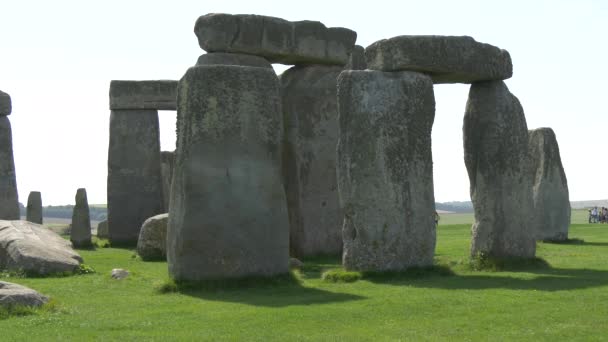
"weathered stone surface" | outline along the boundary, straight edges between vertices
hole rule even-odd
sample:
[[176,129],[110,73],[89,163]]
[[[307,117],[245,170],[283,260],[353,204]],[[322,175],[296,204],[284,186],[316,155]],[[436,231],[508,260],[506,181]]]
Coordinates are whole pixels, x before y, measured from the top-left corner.
[[533,190],[534,212],[538,225],[536,235],[537,240],[552,241],[564,241],[568,239],[568,233],[571,212],[567,180],[561,160],[559,148],[555,134],[551,128],[541,128],[529,131],[529,148],[531,160],[531,169],[533,180]]
[[163,195],[163,206],[166,212],[168,213],[171,194],[171,185],[173,176],[174,164],[174,157],[175,153],[167,151],[162,151],[160,156],[161,170],[162,185]]
[[111,276],[113,279],[120,280],[127,278],[129,276],[130,272],[127,270],[116,268],[118,269],[112,269],[111,274]]
[[17,188],[13,155],[12,142],[12,134],[10,122],[8,117],[0,116],[0,220],[16,220],[20,219]]
[[478,81],[506,79],[512,77],[512,62],[508,52],[491,45],[477,42],[473,38],[466,36],[399,36],[378,41],[367,47],[365,53],[368,69],[387,71],[416,71],[430,75],[435,83],[470,83]]
[[336,172],[336,147],[338,135],[337,78],[343,68],[336,66],[300,66],[290,68],[280,76],[285,127],[284,154],[283,160],[285,189],[287,197],[290,222],[290,249],[293,256],[301,257],[328,254],[340,254],[342,250],[342,240],[341,227],[343,218],[338,199]]
[[363,70],[367,69],[367,64],[365,58],[365,49],[359,45],[355,45],[349,57],[348,63],[345,67],[345,70]]
[[49,298],[36,291],[24,286],[8,282],[0,281],[0,307],[23,306],[38,307],[48,302]]
[[528,131],[523,109],[518,99],[510,93],[503,81],[490,81],[471,84],[463,126],[465,162],[470,182],[470,192],[475,214],[475,221],[472,227],[471,256],[481,255],[499,258],[518,257],[529,258],[535,256],[535,227],[533,213],[532,188],[532,179],[529,168]]
[[428,76],[413,72],[383,72],[366,70],[366,71],[343,71],[338,78],[339,137],[337,149],[338,159],[338,186],[341,204],[344,210],[343,240],[344,244],[343,265],[347,270],[372,271],[397,270],[432,265],[435,247],[434,198],[431,144],[431,130],[435,113],[435,105],[432,80]]
[[292,64],[318,64],[345,65],[356,40],[356,32],[343,28],[328,28],[320,22],[312,21],[304,21],[292,22],[279,18],[256,15],[234,15],[218,13],[211,13],[198,18],[194,31],[198,38],[200,47],[207,52],[225,52],[251,54],[263,57],[273,63]]
[[0,221],[0,270],[23,271],[28,274],[43,275],[75,271],[82,259],[72,248],[71,243],[52,231],[40,225],[25,221]]
[[11,114],[12,110],[12,103],[10,95],[4,92],[0,91],[0,116],[7,116]]
[[41,193],[37,191],[33,191],[29,193],[26,211],[26,220],[33,223],[42,224],[43,222],[42,204]]
[[262,57],[252,55],[232,53],[225,53],[217,52],[215,53],[209,53],[201,55],[198,59],[196,65],[224,65],[247,66],[255,67],[272,68],[272,66],[269,61]]
[[115,110],[111,112],[110,125],[110,137],[108,157],[108,189],[107,187],[109,237],[112,244],[136,245],[141,225],[148,218],[163,212],[162,188],[160,158],[159,124],[157,110]]
[[81,188],[77,190],[75,198],[75,205],[73,211],[71,228],[70,233],[70,239],[75,247],[87,247],[91,246],[91,228],[89,208],[86,190],[87,189]]
[[177,81],[173,80],[134,81],[119,80],[113,80],[110,84],[110,110],[141,109],[166,110],[176,110],[176,97]]
[[97,226],[97,237],[99,238],[103,238],[107,239],[109,237],[108,226],[108,221],[106,220],[102,220],[104,221],[99,222]]
[[143,224],[141,228],[137,245],[137,254],[144,260],[166,260],[166,242],[168,218],[168,213],[157,215],[146,220]]
[[236,66],[197,66],[189,69],[181,80],[178,90],[178,136],[167,240],[167,256],[170,276],[179,280],[197,280],[239,277],[253,275],[270,275],[288,272],[289,250],[289,228],[285,194],[281,183],[281,156],[282,122],[279,80],[271,69]]

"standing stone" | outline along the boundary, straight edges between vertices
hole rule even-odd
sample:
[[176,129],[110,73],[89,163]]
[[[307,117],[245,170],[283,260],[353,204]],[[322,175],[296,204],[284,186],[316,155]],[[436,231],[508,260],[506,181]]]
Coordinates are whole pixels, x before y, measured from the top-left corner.
[[162,213],[163,209],[160,157],[160,146],[158,114],[156,110],[112,110],[110,120],[110,137],[108,157],[108,182],[107,186],[109,238],[113,245],[135,245],[138,239],[140,227],[147,218]]
[[15,169],[12,145],[12,134],[10,122],[7,116],[0,116],[0,220],[19,220],[20,217]]
[[336,171],[336,147],[338,135],[337,78],[343,68],[332,66],[296,66],[286,71],[281,76],[283,111],[285,126],[285,140],[283,164],[290,223],[290,245],[291,255],[301,257],[325,254],[340,254],[342,250],[341,222],[343,218],[338,199]]
[[532,183],[529,166],[530,161],[528,147],[528,131],[523,109],[518,99],[511,94],[503,81],[489,81],[471,84],[463,126],[465,162],[470,182],[470,192],[475,214],[475,221],[472,228],[471,257],[484,256],[498,258],[520,257],[531,258],[535,256],[535,227],[533,214]]
[[83,187],[77,190],[75,198],[76,203],[73,210],[71,230],[70,233],[70,239],[75,247],[87,247],[91,246],[91,227],[89,209],[88,201],[86,191]]
[[536,239],[546,241],[564,241],[568,239],[568,230],[570,223],[570,216],[571,212],[567,179],[562,165],[559,148],[555,134],[551,128],[541,128],[529,131],[529,146],[533,178],[533,188],[534,214],[537,219],[537,232]]
[[167,256],[170,275],[177,280],[196,280],[257,276],[268,276],[288,272],[289,248],[289,228],[285,194],[281,183],[281,159],[282,121],[279,82],[274,72],[267,68],[214,65],[191,67],[181,80],[178,89],[178,137],[167,234]]
[[162,187],[163,193],[163,207],[167,212],[169,209],[170,198],[171,184],[173,175],[174,163],[174,152],[162,151],[160,156],[161,170]]
[[433,174],[431,144],[431,131],[435,113],[435,104],[432,80],[428,76],[413,72],[391,72],[367,71],[343,71],[338,78],[339,139],[337,148],[338,160],[338,186],[341,203],[344,209],[343,239],[344,243],[343,264],[347,270],[368,271],[403,270],[412,267],[432,266],[435,246]]
[[146,220],[141,227],[139,238],[137,245],[137,253],[144,261],[159,260],[166,260],[166,251],[168,215],[167,213],[163,214],[157,215]]
[[29,193],[26,211],[26,220],[35,223],[42,224],[43,220],[42,205],[41,193],[37,191],[33,191]]
[[363,70],[367,69],[367,64],[365,58],[365,49],[359,45],[355,45],[355,46],[350,55],[348,61],[347,65],[345,67],[346,70]]
[[2,91],[0,91],[0,116],[7,116],[11,114],[12,110],[12,103],[10,95]]
[[97,226],[97,237],[106,239],[109,237],[108,228],[108,221],[106,220],[102,220],[104,221],[99,222]]

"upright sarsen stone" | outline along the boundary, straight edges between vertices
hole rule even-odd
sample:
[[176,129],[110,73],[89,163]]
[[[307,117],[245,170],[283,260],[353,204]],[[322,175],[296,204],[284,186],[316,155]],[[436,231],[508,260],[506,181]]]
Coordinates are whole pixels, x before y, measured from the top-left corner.
[[87,189],[81,188],[77,190],[75,198],[75,205],[73,211],[71,228],[70,233],[70,240],[75,247],[87,247],[91,246],[91,228],[89,208],[86,190]]
[[161,170],[162,185],[163,195],[163,208],[167,211],[169,210],[170,196],[174,165],[174,152],[166,151],[162,151],[160,156]]
[[342,250],[341,223],[342,219],[337,190],[336,167],[336,146],[338,138],[337,79],[343,68],[328,66],[298,66],[287,70],[280,76],[285,127],[284,168],[285,185],[290,221],[290,247],[292,256],[301,257],[324,254],[339,254]]
[[30,222],[41,224],[43,223],[42,204],[41,193],[37,191],[33,191],[29,193],[26,211],[26,220]]
[[463,126],[465,162],[470,182],[470,191],[475,213],[475,221],[472,228],[471,255],[504,258],[514,257],[523,258],[535,257],[535,220],[533,215],[532,186],[532,178],[530,174],[528,143],[528,131],[523,109],[518,99],[512,95],[503,81],[490,81],[471,84]]
[[252,276],[266,276],[288,272],[289,250],[289,229],[285,195],[281,180],[281,154],[282,124],[279,82],[274,72],[267,68],[214,65],[191,67],[181,80],[178,89],[178,136],[167,235],[167,256],[170,275],[177,280],[198,280]]
[[0,116],[7,116],[11,114],[12,110],[12,103],[10,95],[2,91],[0,91]]
[[112,110],[110,120],[110,136],[108,156],[108,181],[107,185],[109,238],[112,244],[136,245],[141,225],[148,218],[163,212],[160,155],[159,126],[157,110]]
[[15,170],[12,145],[12,133],[9,119],[5,116],[0,116],[0,220],[19,220],[20,218]]
[[432,80],[428,76],[413,72],[387,72],[367,71],[343,71],[338,78],[339,131],[338,153],[338,181],[340,200],[344,210],[343,239],[344,243],[343,264],[346,269],[364,271],[402,270],[411,267],[432,266],[435,246],[433,174],[431,146],[431,130],[434,119],[435,105]]
[[568,230],[570,223],[570,216],[571,212],[567,180],[561,160],[559,148],[555,134],[551,128],[540,128],[529,131],[529,148],[532,168],[533,182],[534,215],[536,216],[537,229],[536,236],[537,240],[550,241],[564,241],[568,239]]

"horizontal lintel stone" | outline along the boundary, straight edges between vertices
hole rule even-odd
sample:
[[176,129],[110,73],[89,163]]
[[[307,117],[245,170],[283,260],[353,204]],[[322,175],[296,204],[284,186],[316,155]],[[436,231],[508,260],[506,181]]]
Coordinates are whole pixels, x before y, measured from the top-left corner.
[[141,109],[176,110],[177,85],[178,81],[172,80],[134,81],[113,80],[110,84],[110,110]]

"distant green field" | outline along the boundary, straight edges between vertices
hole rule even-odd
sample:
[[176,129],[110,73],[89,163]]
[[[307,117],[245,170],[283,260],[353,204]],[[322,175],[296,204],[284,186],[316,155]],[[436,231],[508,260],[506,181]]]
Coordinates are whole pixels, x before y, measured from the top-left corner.
[[[473,213],[455,213],[451,214],[441,214],[439,224],[442,225],[467,224],[472,224],[474,220]],[[588,213],[586,209],[577,209],[571,211],[571,224],[588,224]],[[606,227],[608,228],[608,224]]]

